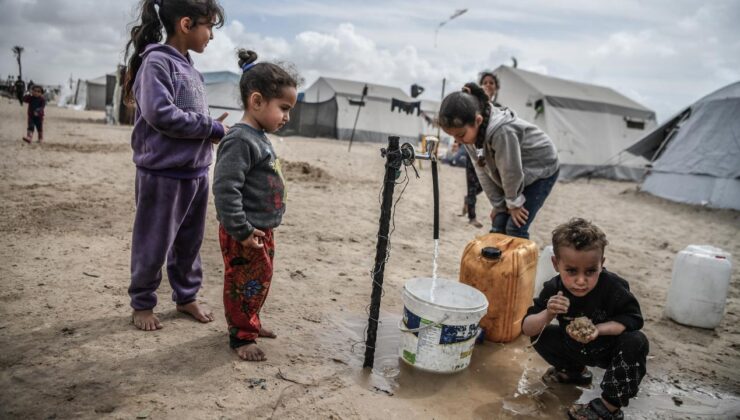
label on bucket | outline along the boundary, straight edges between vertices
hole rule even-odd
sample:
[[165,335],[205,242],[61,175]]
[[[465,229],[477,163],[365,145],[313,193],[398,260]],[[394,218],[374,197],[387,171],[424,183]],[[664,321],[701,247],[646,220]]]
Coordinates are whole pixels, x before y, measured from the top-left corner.
[[[426,326],[430,327],[414,333],[421,341],[423,336],[423,341],[432,344],[453,344],[465,341],[477,335],[479,326],[478,324],[460,325],[447,325],[431,326],[430,325],[434,322],[421,318],[404,307],[404,322],[407,328],[412,329],[416,329],[420,327]],[[423,333],[429,330],[429,334]]]
[[[480,329],[479,324],[446,325],[420,317],[404,307],[403,328],[399,356],[406,362],[420,369],[429,371],[450,373],[464,369],[469,365],[475,342],[476,335]],[[443,317],[443,322],[454,322]],[[470,322],[467,318],[464,322]]]

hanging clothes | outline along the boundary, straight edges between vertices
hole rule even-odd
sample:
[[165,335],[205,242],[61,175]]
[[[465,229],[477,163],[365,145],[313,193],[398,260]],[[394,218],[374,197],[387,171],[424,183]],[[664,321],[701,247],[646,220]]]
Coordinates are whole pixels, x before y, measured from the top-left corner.
[[399,100],[392,97],[391,108],[392,113],[397,107],[399,110],[399,112],[404,112],[408,115],[412,114],[415,108],[417,112],[416,116],[419,116],[421,112],[421,101],[413,102],[407,102]]

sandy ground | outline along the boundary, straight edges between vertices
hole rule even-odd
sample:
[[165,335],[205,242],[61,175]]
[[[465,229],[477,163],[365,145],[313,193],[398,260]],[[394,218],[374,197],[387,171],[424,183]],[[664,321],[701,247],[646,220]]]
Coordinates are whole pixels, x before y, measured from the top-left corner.
[[[362,335],[366,324],[379,214],[379,194],[384,169],[379,144],[356,144],[348,154],[345,141],[273,137],[277,152],[287,162],[288,210],[277,234],[276,268],[272,289],[262,315],[265,323],[276,330],[280,338],[261,342],[270,359],[263,363],[240,362],[228,347],[221,302],[223,265],[217,240],[215,210],[209,209],[206,238],[201,249],[206,277],[200,298],[215,310],[218,320],[204,326],[175,311],[167,281],[161,285],[157,310],[166,327],[154,333],[139,332],[130,323],[128,287],[134,172],[129,144],[130,127],[103,126],[101,114],[48,107],[45,145],[21,143],[26,111],[4,99],[0,105],[0,232],[0,418],[223,418],[434,419],[562,418],[566,406],[598,395],[599,388],[545,387],[538,379],[547,366],[521,339],[506,345],[487,343],[477,346],[469,370],[453,375],[430,375],[400,364],[395,354],[399,336],[396,326],[402,310],[401,289],[408,278],[432,275],[432,186],[428,163],[421,172],[421,179],[411,179],[397,206],[391,254],[385,273],[385,292],[375,371],[363,371]],[[740,270],[734,269],[724,320],[714,331],[683,327],[662,316],[675,253],[689,244],[714,244],[740,258],[740,214],[675,204],[638,192],[635,184],[597,180],[558,184],[533,227],[533,240],[543,246],[554,226],[575,215],[591,219],[608,233],[607,267],[628,279],[643,308],[651,350],[647,375],[640,394],[625,411],[630,418],[740,418]],[[447,166],[441,167],[441,231],[439,276],[456,280],[463,246],[484,229],[476,230],[459,217],[464,193],[464,170]],[[486,215],[491,207],[482,203],[478,212]]]

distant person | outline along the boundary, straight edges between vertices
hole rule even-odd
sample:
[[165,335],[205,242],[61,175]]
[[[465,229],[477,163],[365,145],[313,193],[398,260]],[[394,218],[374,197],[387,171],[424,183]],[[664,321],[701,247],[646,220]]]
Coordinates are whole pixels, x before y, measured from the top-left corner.
[[[522,323],[522,332],[532,338],[534,348],[551,366],[542,378],[545,382],[586,386],[592,383],[592,374],[586,366],[597,366],[606,370],[601,383],[602,395],[586,404],[573,404],[568,413],[572,419],[623,419],[622,407],[626,407],[631,399],[637,395],[639,385],[646,373],[646,361],[649,350],[648,340],[640,330],[644,324],[639,303],[630,290],[628,282],[603,268],[605,248],[608,242],[602,230],[584,219],[573,219],[553,230],[552,241],[554,254],[552,262],[559,275],[544,283],[541,293],[535,298]],[[588,328],[574,329],[569,325],[578,317],[586,317]],[[549,324],[556,317],[559,325]]]
[[[466,159],[466,176],[467,194],[464,200],[463,212],[462,215],[467,215],[470,224],[478,228],[484,227],[477,219],[476,208],[477,197],[483,190],[477,177],[473,161],[472,159]],[[480,75],[479,80],[479,84],[483,89],[491,102],[493,102],[495,106],[499,106],[495,101],[500,84],[497,76],[491,72],[487,71],[483,71]]]
[[242,360],[261,361],[266,359],[265,352],[255,344],[258,337],[276,338],[275,333],[261,324],[260,312],[269,291],[273,274],[273,261],[275,249],[274,229],[280,225],[285,209],[285,188],[280,162],[266,133],[276,132],[289,121],[289,112],[295,105],[297,97],[297,79],[281,67],[271,63],[254,63],[258,55],[254,52],[241,49],[237,52],[242,73],[239,85],[244,111],[242,119],[231,128],[218,147],[213,186],[219,229],[219,239],[224,261],[224,305],[231,346]]
[[501,88],[500,81],[497,75],[490,71],[484,71],[480,73],[479,80],[479,84],[483,89],[489,98],[492,103],[496,106],[501,106],[497,101],[497,96]]
[[559,173],[559,165],[556,148],[550,138],[539,128],[517,117],[513,111],[507,108],[494,107],[481,87],[474,83],[467,83],[462,92],[455,92],[445,97],[440,107],[439,120],[442,129],[465,146],[472,160],[477,160],[475,170],[482,187],[493,207],[491,232],[529,239],[529,227],[551,191]]
[[34,85],[31,89],[31,93],[24,96],[23,101],[28,104],[27,119],[27,132],[26,136],[22,138],[25,142],[31,144],[35,128],[38,136],[38,142],[42,144],[43,138],[43,123],[46,101],[44,97],[44,90],[42,86]]
[[14,85],[14,89],[16,97],[19,101],[20,105],[23,106],[24,102],[23,103],[23,98],[25,95],[26,89],[26,85],[24,81],[22,80],[20,76],[19,76]]
[[[135,192],[136,208],[131,247],[131,280],[129,288],[134,325],[141,330],[150,331],[163,327],[152,311],[158,302],[156,293],[162,278],[161,268],[166,262],[168,276],[177,310],[190,315],[200,322],[206,323],[215,320],[212,311],[196,300],[203,281],[200,254],[209,195],[209,167],[212,162],[212,143],[218,143],[227,130],[222,122],[226,114],[217,119],[210,116],[202,76],[193,66],[190,51],[202,53],[213,36],[213,27],[223,25],[224,11],[215,0],[144,0],[141,4],[140,23],[132,28],[126,51],[133,45],[123,89],[128,102],[135,101],[135,118],[131,141],[136,169]],[[160,44],[163,26],[167,36],[164,44]]]

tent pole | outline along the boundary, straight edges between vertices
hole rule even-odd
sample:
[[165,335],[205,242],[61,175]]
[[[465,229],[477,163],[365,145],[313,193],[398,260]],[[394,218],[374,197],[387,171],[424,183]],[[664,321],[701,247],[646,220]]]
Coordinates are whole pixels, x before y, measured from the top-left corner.
[[358,108],[351,135],[349,143],[348,152],[351,151],[351,148],[355,132],[356,127],[359,117],[360,112],[362,108],[364,105],[364,99],[366,95],[368,90],[368,86],[366,84],[363,89],[361,99],[359,105],[358,103]]

